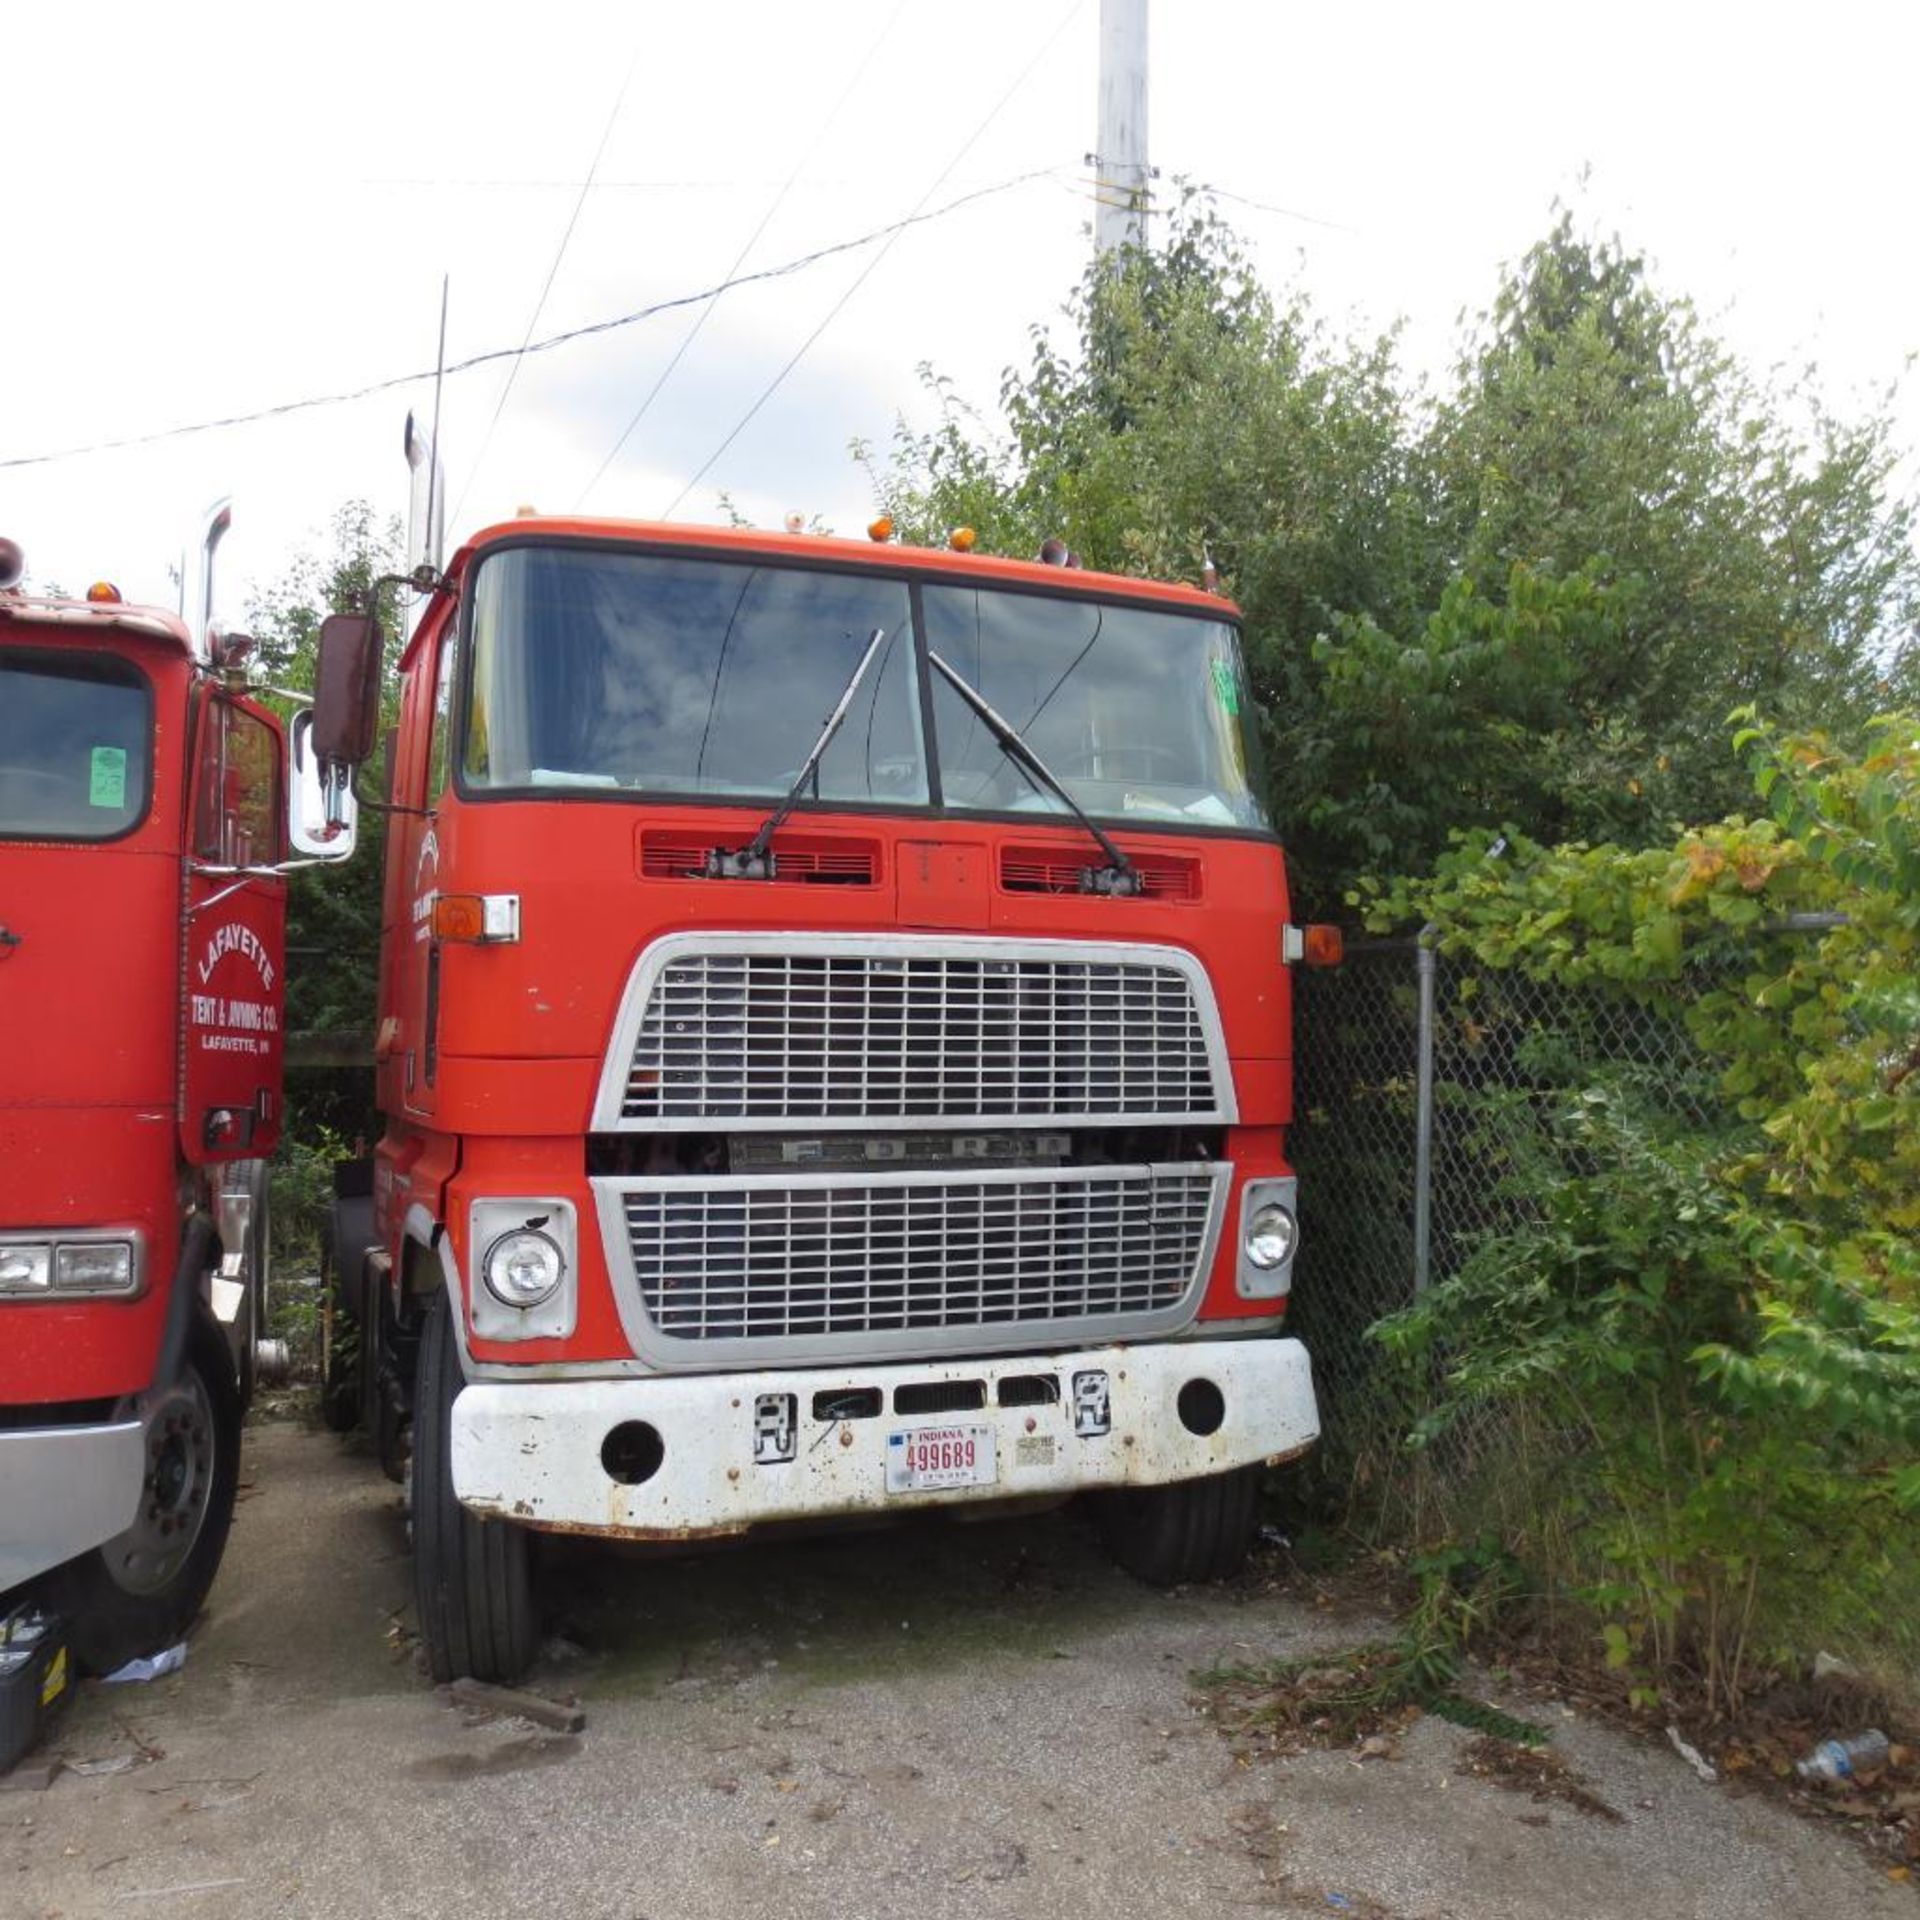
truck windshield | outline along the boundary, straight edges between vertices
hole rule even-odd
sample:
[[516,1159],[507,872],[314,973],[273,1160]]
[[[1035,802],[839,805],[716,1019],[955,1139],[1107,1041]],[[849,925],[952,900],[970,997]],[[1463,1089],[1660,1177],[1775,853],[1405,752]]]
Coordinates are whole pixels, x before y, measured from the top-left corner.
[[[848,682],[875,627],[888,637],[803,798],[908,807],[929,803],[931,750],[924,737],[909,588],[901,578],[775,563],[530,545],[488,555],[475,573],[464,777],[469,788],[781,798],[792,785],[838,691]],[[921,586],[926,642],[1020,732],[1089,813],[1132,821],[1265,828],[1254,721],[1235,629],[1203,615],[927,580]],[[1012,762],[961,696],[935,675],[931,699],[944,802],[959,809],[1067,813],[1062,800]]]
[[110,840],[130,831],[146,812],[150,779],[151,698],[146,679],[131,665],[113,658],[0,657],[0,838]]
[[[1264,827],[1256,726],[1235,631],[1223,622],[1178,613],[992,589],[928,585],[923,594],[928,643],[1004,717],[1091,815],[1227,826]],[[1003,753],[982,720],[944,680],[936,680],[933,702],[944,798],[956,807],[1066,812],[1063,802]]]
[[474,600],[472,674],[464,768],[469,785],[526,789],[628,789],[667,793],[780,797],[790,788],[876,627],[888,636],[805,796],[838,801],[924,804],[929,792],[906,586],[899,581],[847,573],[582,549],[524,547],[491,556],[479,569]]

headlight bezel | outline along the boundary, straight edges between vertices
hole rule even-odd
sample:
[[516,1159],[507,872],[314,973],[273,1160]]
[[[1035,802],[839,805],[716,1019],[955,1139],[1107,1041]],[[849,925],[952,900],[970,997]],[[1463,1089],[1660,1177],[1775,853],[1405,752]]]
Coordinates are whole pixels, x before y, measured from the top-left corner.
[[[36,1302],[73,1303],[96,1300],[123,1300],[138,1297],[146,1288],[145,1236],[138,1229],[124,1227],[74,1231],[56,1230],[0,1235],[0,1260],[18,1269],[11,1277],[0,1270],[0,1305]],[[89,1260],[97,1261],[103,1253],[113,1259],[112,1269],[105,1274],[73,1274]]]
[[[1239,1297],[1251,1300],[1282,1301],[1290,1294],[1292,1269],[1300,1243],[1296,1177],[1290,1176],[1250,1180],[1243,1186],[1239,1209],[1236,1284]],[[1262,1224],[1272,1216],[1285,1216],[1285,1245],[1276,1259],[1264,1260],[1255,1256],[1253,1241],[1262,1236]]]
[[[471,1334],[477,1340],[509,1342],[566,1337],[574,1331],[577,1317],[578,1281],[578,1239],[574,1203],[558,1196],[515,1196],[472,1200],[468,1215],[468,1315]],[[556,1284],[537,1299],[521,1304],[493,1282],[495,1257],[520,1235],[534,1235],[553,1249],[560,1265]]]

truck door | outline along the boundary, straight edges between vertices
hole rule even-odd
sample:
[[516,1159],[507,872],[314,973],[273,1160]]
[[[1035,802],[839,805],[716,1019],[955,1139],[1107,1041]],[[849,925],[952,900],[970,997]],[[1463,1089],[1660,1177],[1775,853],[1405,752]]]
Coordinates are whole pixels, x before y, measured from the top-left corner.
[[278,1143],[282,1114],[286,885],[283,877],[258,871],[284,859],[281,746],[278,725],[248,702],[215,689],[200,700],[189,799],[180,1103],[181,1147],[195,1165],[267,1156]]

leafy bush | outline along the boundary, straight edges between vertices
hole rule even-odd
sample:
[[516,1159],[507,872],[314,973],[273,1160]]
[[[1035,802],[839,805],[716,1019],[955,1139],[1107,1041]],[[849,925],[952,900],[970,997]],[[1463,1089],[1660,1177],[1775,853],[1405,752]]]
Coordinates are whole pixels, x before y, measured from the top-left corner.
[[[1877,722],[1868,752],[1845,756],[1818,735],[1784,739],[1756,726],[1740,737],[1769,815],[1692,833],[1667,850],[1520,846],[1502,863],[1463,842],[1428,883],[1359,889],[1375,922],[1432,919],[1447,949],[1478,965],[1478,991],[1496,1004],[1503,976],[1553,983],[1577,1001],[1629,1003],[1680,1025],[1704,1068],[1696,1100],[1631,1063],[1533,1054],[1533,1147],[1505,1175],[1519,1208],[1480,1235],[1454,1274],[1377,1328],[1379,1340],[1436,1385],[1411,1438],[1421,1448],[1491,1412],[1508,1424],[1503,1493],[1505,1543],[1608,1629],[1609,1658],[1659,1679],[1694,1670],[1717,1707],[1736,1706],[1756,1669],[1814,1640],[1849,1639],[1914,1665],[1915,1624],[1894,1609],[1920,1558],[1920,813],[1920,719]],[[1484,1518],[1463,1489],[1454,1520],[1470,1531]],[[1488,1108],[1517,1096],[1506,1089],[1467,1094]]]

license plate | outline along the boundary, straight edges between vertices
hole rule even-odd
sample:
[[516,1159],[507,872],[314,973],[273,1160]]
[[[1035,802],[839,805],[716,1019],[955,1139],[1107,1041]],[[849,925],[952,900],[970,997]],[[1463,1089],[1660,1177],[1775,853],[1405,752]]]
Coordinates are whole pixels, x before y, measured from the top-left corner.
[[887,1455],[886,1482],[888,1492],[918,1491],[993,1484],[998,1480],[994,1429],[985,1423],[922,1427],[890,1433]]

